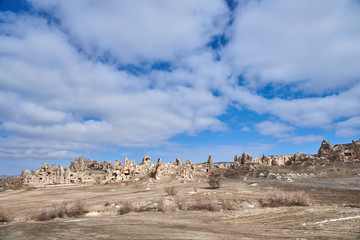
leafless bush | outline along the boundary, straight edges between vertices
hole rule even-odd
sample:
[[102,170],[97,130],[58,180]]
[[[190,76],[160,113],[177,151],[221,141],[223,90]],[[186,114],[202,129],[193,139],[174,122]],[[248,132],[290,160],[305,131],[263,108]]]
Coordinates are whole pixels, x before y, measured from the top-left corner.
[[66,216],[70,217],[74,217],[82,215],[87,212],[88,212],[86,207],[84,203],[80,201],[78,201],[72,204],[69,204],[65,202],[58,205],[54,204],[50,207],[46,209],[44,209],[37,215],[35,215],[34,219],[38,221],[47,221],[51,220],[55,218],[62,218]]
[[208,182],[209,186],[211,189],[215,189],[220,188],[221,183],[220,180],[221,176],[217,175],[216,175],[213,173],[212,172],[209,176]]
[[168,210],[168,206],[167,206],[165,201],[163,200],[165,199],[161,199],[157,204],[157,211],[162,212],[166,212]]
[[223,209],[226,210],[230,210],[228,211],[232,210],[235,210],[234,203],[234,202],[228,199],[225,199],[223,202]]
[[119,215],[123,215],[129,213],[134,210],[134,208],[130,202],[125,202],[125,204],[124,202],[120,208],[119,207],[118,213]]
[[217,205],[217,201],[215,200],[210,200],[207,202],[201,201],[191,204],[189,204],[188,209],[188,210],[195,211],[207,210],[210,211],[218,211],[220,210]]
[[178,202],[177,203],[178,209],[184,211],[190,210],[189,209],[189,205],[185,202],[180,201]]
[[4,213],[4,212],[0,210],[0,222],[9,222],[10,220],[9,216]]
[[74,203],[70,205],[70,207],[66,209],[66,215],[70,216],[71,217],[79,216],[83,215],[83,214],[88,212],[87,207],[83,202],[78,200]]
[[48,221],[52,219],[53,219],[53,214],[47,211],[43,210],[42,212],[41,210],[41,213],[34,217],[35,220],[40,221]]
[[111,204],[109,202],[105,202],[104,205],[106,207],[110,206]]
[[303,191],[291,192],[279,190],[278,190],[266,195],[265,196],[261,201],[262,206],[270,207],[287,206],[306,206],[310,205],[311,201],[310,197],[304,192]]
[[191,204],[188,206],[188,210],[195,211],[208,210],[208,203],[202,202],[199,202]]
[[171,196],[173,196],[177,195],[178,191],[178,189],[174,186],[168,186],[170,187],[165,187],[164,189],[167,194]]
[[208,210],[211,211],[218,211],[220,210],[217,204],[217,200],[213,199],[209,201],[208,206]]
[[4,190],[9,190],[7,189],[14,190],[19,190],[23,189],[23,185],[20,179],[16,177],[6,177],[0,180],[0,188]]

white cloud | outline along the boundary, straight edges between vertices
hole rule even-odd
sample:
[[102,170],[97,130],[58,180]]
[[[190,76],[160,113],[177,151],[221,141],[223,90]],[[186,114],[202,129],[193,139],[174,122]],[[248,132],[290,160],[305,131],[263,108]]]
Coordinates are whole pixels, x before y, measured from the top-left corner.
[[352,117],[360,115],[360,109],[358,106],[360,103],[360,96],[358,93],[360,90],[360,83],[346,91],[325,97],[313,97],[298,99],[287,100],[278,98],[268,99],[262,96],[251,92],[247,89],[243,87],[236,88],[231,96],[242,105],[244,105],[248,108],[261,114],[268,113],[277,117],[283,121],[288,122],[296,126],[307,127],[316,127],[328,129],[332,128],[334,121],[344,117]]
[[115,0],[109,0],[98,2],[81,0],[74,2],[70,2],[58,0],[53,1],[41,0],[31,0],[35,7],[51,12],[60,20],[61,28],[68,32],[72,41],[92,56],[102,56],[107,55],[122,63],[135,63],[160,60],[164,61],[171,60],[178,56],[184,56],[196,49],[201,48],[210,41],[211,37],[222,32],[227,20],[228,10],[225,1],[217,0],[184,0],[180,1],[172,0],[143,0],[137,1]]
[[249,132],[252,130],[248,127],[245,126],[241,128],[241,131],[248,132]]
[[322,136],[314,135],[310,134],[312,135],[300,136],[295,136],[291,137],[281,140],[282,141],[289,141],[298,144],[310,142],[319,142],[324,139]]
[[256,126],[256,129],[263,135],[273,135],[276,137],[281,138],[288,137],[290,133],[290,132],[294,130],[294,128],[288,125],[282,123],[270,121],[264,121],[260,123],[259,122]]
[[[89,1],[31,0],[35,7],[59,19],[59,24],[50,22],[42,15],[19,13],[0,12],[0,131],[10,136],[0,139],[0,159],[21,158],[64,158],[89,149],[106,149],[110,146],[158,146],[167,142],[171,137],[184,133],[193,135],[203,130],[220,131],[228,128],[218,117],[225,113],[229,105],[263,114],[270,114],[269,119],[279,119],[280,122],[265,121],[255,126],[262,135],[272,135],[284,141],[299,143],[314,141],[321,136],[293,136],[296,127],[316,127],[335,130],[338,136],[352,136],[359,133],[360,97],[360,57],[359,3],[352,1],[318,1],[314,2],[294,1],[248,1],[236,11],[234,24],[229,27],[225,26],[230,17],[225,1],[216,0],[182,1],[171,0],[131,1],[110,0],[99,2]],[[221,61],[216,60],[216,53],[207,45],[214,35],[220,34],[228,28],[229,43],[220,53]],[[281,90],[296,91],[304,94],[302,98],[286,97],[286,93],[271,99],[264,97],[263,86],[273,84]],[[134,64],[147,70],[133,75],[118,68],[128,64]],[[158,61],[169,62],[172,70],[151,69],[151,64]],[[229,145],[219,147],[217,156],[226,156],[222,153],[242,147]],[[237,78],[240,73],[246,78],[243,86],[238,86]],[[202,156],[208,154],[210,148],[202,148]],[[190,153],[200,157],[196,151],[183,148]],[[93,118],[97,121],[87,121],[83,118]],[[335,123],[344,118],[349,120]],[[243,131],[251,130],[244,126]]]
[[340,136],[345,137],[355,136],[360,134],[360,118],[358,115],[357,117],[353,117],[347,120],[339,122],[336,125],[336,135]]
[[[199,56],[190,55],[183,62],[179,61],[176,69],[173,74],[155,72],[149,75],[132,75],[117,69],[116,65],[101,63],[85,57],[70,44],[68,36],[54,26],[49,26],[46,20],[33,16],[26,16],[1,13],[2,25],[6,34],[0,35],[0,54],[7,57],[0,58],[0,109],[2,113],[0,117],[0,130],[9,134],[13,138],[7,138],[7,142],[15,145],[18,138],[46,143],[53,139],[66,143],[76,143],[80,146],[88,144],[127,146],[153,146],[159,144],[180,133],[195,134],[200,131],[208,129],[214,131],[224,130],[226,126],[216,118],[225,112],[227,101],[225,96],[214,96],[211,89],[218,89],[229,70],[223,65],[214,61],[212,54],[205,52],[209,49],[198,50]],[[85,117],[95,117],[100,121],[83,121]],[[59,151],[59,156],[69,154]],[[5,147],[1,146],[0,151],[6,151]],[[214,74],[206,66],[213,68]],[[206,81],[212,76],[213,81]],[[17,145],[21,148],[27,145]],[[39,148],[35,148],[33,153]]]
[[247,1],[238,9],[234,23],[229,33],[230,40],[229,45],[224,49],[223,55],[232,67],[235,74],[243,74],[246,80],[246,85],[258,89],[268,84],[289,84],[292,88],[312,93],[322,94],[322,93],[351,87],[360,81],[360,30],[358,26],[360,19],[360,5],[358,1],[352,0],[343,1],[331,0],[305,1],[300,0],[290,1],[274,0],[276,1]]

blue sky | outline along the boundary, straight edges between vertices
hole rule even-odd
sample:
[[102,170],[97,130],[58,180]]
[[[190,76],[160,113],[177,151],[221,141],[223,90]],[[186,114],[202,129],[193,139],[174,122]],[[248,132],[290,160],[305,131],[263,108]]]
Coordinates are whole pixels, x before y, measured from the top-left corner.
[[323,138],[334,144],[360,139],[360,2],[355,0],[275,1],[175,0],[146,0],[133,1],[111,0],[102,1],[20,0],[1,0],[0,8],[0,174],[19,174],[24,169],[37,169],[44,162],[67,165],[77,156],[104,161],[124,160],[126,156],[140,162],[144,155],[150,155],[154,162],[160,156],[164,162],[174,161],[176,157],[197,163],[206,161],[210,153],[216,161],[232,161],[235,154],[247,153],[255,157],[264,154],[291,154],[297,152],[316,153]]

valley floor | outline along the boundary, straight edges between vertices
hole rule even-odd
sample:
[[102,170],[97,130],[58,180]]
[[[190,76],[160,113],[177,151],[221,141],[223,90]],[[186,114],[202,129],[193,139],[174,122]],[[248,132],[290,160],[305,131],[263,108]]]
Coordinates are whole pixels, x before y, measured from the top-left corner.
[[[292,182],[274,179],[248,178],[223,179],[220,189],[209,189],[205,179],[182,183],[169,181],[157,182],[149,179],[145,179],[137,183],[125,184],[54,186],[49,186],[29,190],[9,191],[0,192],[0,210],[12,217],[14,221],[0,225],[0,239],[143,239],[324,239],[360,239],[360,183],[360,176],[352,177],[311,177],[298,178]],[[133,212],[123,215],[118,215],[119,205],[125,201],[136,203],[149,203],[157,201],[173,204],[207,200],[219,201],[233,200],[235,210],[207,211],[188,211],[171,208],[167,209],[163,212]],[[65,202],[72,202],[81,199],[88,207],[90,212],[86,215],[76,218],[59,218],[49,221],[35,221],[32,217],[47,207]],[[286,191],[301,190],[308,194],[313,201],[310,206],[280,207],[262,207],[259,200],[277,189],[282,189]],[[170,185],[175,186],[178,192],[175,196],[170,196],[164,191],[164,187]]]

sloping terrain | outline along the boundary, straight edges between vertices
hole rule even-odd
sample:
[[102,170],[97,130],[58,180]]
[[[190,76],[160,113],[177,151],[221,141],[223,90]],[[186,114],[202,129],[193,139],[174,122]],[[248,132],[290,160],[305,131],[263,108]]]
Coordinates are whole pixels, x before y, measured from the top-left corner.
[[[54,185],[33,189],[14,191],[10,190],[0,193],[0,204],[2,211],[12,217],[14,221],[0,226],[0,239],[241,239],[292,239],[296,238],[311,239],[356,239],[360,237],[360,196],[359,175],[328,177],[316,176],[310,177],[299,174],[291,183],[283,179],[243,176],[239,176],[232,178],[222,178],[220,189],[209,189],[205,177],[190,181],[155,181],[150,178],[134,183],[121,183],[102,185]],[[34,217],[45,208],[65,202],[73,202],[79,199],[86,204],[90,212],[77,218],[58,218],[48,221],[35,221]],[[303,190],[312,200],[311,206],[293,206],[265,207],[261,206],[261,201],[266,195],[279,189],[286,191],[294,191]],[[161,202],[168,206],[162,211],[131,212],[124,215],[119,215],[118,210],[124,202],[149,206]],[[232,210],[216,209],[210,210],[192,210],[182,206],[212,201],[219,206],[226,201],[232,201]],[[163,188],[172,185],[178,190],[176,195],[170,197]],[[284,174],[291,174],[291,170],[277,169]],[[276,173],[275,168],[271,170]]]

